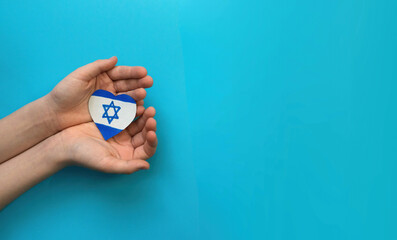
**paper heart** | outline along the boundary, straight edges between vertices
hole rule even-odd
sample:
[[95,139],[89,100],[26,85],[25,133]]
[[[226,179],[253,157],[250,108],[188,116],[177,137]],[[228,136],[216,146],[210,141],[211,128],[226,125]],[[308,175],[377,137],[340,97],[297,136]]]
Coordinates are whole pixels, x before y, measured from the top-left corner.
[[136,113],[136,101],[131,97],[125,94],[117,95],[116,96],[110,92],[101,89],[94,92],[90,98],[88,104],[90,114],[92,118],[105,140],[106,140],[116,135],[126,128],[134,120]]

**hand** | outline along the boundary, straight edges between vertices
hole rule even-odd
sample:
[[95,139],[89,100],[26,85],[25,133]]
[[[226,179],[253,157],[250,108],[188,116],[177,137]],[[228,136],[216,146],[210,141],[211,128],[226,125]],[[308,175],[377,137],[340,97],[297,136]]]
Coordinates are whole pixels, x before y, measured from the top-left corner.
[[116,66],[117,60],[116,56],[111,58],[103,60],[98,60],[94,62],[77,69],[62,80],[46,97],[49,108],[55,115],[56,129],[61,130],[73,126],[91,121],[88,109],[88,101],[93,92],[99,89],[106,90],[115,94],[126,94],[134,98],[137,103],[137,116],[141,115],[144,111],[143,104],[143,100],[146,96],[146,92],[144,88],[148,88],[152,86],[153,80],[147,73],[146,69],[142,67]]
[[88,167],[93,169],[111,173],[123,173],[128,174],[143,169],[149,169],[149,163],[145,161],[155,153],[157,145],[156,126],[156,121],[154,120],[155,108],[148,108],[143,114],[126,129],[114,137],[107,141],[103,140],[102,136],[96,126],[93,122],[85,123],[68,128],[48,138],[18,155],[1,164],[0,171],[0,210],[13,200],[36,184],[60,170],[67,165],[76,164]]
[[145,160],[151,157],[155,153],[157,145],[156,126],[156,122],[154,118],[155,110],[152,106],[144,111],[143,115],[124,130],[109,140],[105,141],[95,124],[92,122],[81,124],[64,130],[59,133],[60,139],[58,139],[59,143],[63,146],[63,150],[67,155],[65,164],[79,165],[91,168],[97,170],[110,173],[131,173],[143,169],[149,169],[149,163]]

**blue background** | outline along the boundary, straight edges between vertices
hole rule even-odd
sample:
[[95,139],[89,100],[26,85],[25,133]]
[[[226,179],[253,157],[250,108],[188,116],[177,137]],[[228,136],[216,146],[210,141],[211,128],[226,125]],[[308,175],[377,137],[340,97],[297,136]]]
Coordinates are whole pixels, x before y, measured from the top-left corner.
[[268,1],[207,0],[141,1],[4,1],[0,2],[0,73],[1,117],[46,94],[65,76],[76,68],[94,60],[117,55],[121,65],[143,65],[155,81],[154,87],[148,91],[147,104],[157,107],[158,134],[160,143],[156,156],[150,160],[152,170],[130,175],[109,175],[75,167],[64,169],[27,192],[0,213],[0,239],[340,239],[396,239],[396,158],[396,124],[397,36],[397,1],[313,1],[272,0]]

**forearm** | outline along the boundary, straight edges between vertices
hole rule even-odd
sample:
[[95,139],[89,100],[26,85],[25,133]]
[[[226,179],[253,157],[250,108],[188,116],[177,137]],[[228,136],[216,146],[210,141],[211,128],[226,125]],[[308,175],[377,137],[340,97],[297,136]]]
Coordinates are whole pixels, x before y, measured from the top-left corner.
[[64,167],[63,161],[65,155],[62,148],[62,143],[60,143],[55,140],[56,136],[53,136],[11,159],[0,165],[0,210],[23,193],[35,185],[58,171]]
[[53,112],[51,112],[51,108],[48,103],[47,96],[45,96],[25,106],[8,116],[0,120],[0,163],[1,163],[13,157],[38,143],[44,139],[54,134],[58,131],[57,121]]

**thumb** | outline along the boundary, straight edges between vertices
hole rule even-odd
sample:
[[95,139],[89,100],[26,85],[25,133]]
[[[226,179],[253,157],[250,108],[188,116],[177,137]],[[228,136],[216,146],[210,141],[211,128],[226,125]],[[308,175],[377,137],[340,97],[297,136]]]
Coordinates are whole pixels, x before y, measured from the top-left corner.
[[137,171],[145,169],[149,169],[150,166],[148,162],[144,160],[140,160],[136,159],[132,160],[122,160],[117,158],[111,157],[107,157],[109,158],[106,160],[107,164],[101,170],[108,173],[129,174],[130,174]]
[[79,68],[70,74],[74,77],[83,80],[89,80],[97,76],[102,73],[107,71],[111,69],[116,65],[118,58],[114,56],[112,58],[106,59],[97,60],[93,62]]

